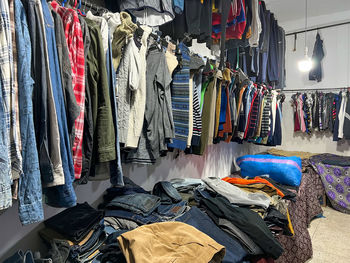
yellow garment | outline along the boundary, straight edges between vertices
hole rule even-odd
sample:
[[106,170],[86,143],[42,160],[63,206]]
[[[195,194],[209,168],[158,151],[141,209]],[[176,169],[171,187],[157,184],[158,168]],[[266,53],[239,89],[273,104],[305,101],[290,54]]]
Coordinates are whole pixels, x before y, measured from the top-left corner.
[[270,154],[282,156],[289,157],[293,156],[300,157],[302,159],[308,159],[313,156],[315,155],[319,155],[316,153],[305,152],[299,151],[288,151],[276,149],[271,148],[273,149],[269,149],[268,152]]
[[230,84],[231,82],[231,70],[229,68],[225,68],[223,72],[223,81],[225,81],[225,82]]
[[242,103],[242,98],[245,90],[247,86],[243,86],[245,87],[242,87],[239,94],[238,105],[236,114],[237,118],[239,117],[241,105]]
[[221,102],[222,88],[223,82],[231,82],[230,69],[227,68],[226,67],[222,73],[222,79],[218,85],[216,100],[215,117],[215,127],[214,138],[216,138],[218,136],[220,120]]
[[249,29],[247,31],[246,35],[246,39],[249,39],[251,37],[252,33],[251,27],[249,27]]
[[217,70],[217,71],[215,74],[214,82],[213,95],[211,99],[211,104],[210,111],[211,115],[209,117],[209,130],[208,141],[208,145],[212,145],[213,143],[214,134],[215,124],[215,118],[216,114],[215,113],[216,107],[217,89],[217,82],[219,82],[221,87],[222,73],[220,70]]
[[218,9],[217,7],[216,9],[215,2],[214,0],[212,3],[212,12],[214,13],[218,13],[219,10]]
[[115,30],[113,35],[112,46],[112,57],[114,69],[116,70],[118,69],[122,54],[123,47],[126,45],[128,39],[133,36],[133,34],[137,28],[137,25],[133,23],[130,15],[126,12],[120,12],[121,25],[118,26]]
[[134,230],[125,233],[117,238],[120,247],[126,259],[126,263],[189,263],[193,262],[200,263],[217,263],[221,262],[225,254],[225,247],[219,244],[204,233],[189,225],[181,222],[161,222],[142,226]]

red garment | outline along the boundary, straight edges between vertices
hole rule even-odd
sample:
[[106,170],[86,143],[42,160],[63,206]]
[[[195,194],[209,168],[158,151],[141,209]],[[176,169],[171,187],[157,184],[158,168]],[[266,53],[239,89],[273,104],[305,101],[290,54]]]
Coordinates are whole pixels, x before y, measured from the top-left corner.
[[79,116],[75,121],[75,138],[73,144],[73,158],[75,174],[75,178],[78,179],[81,177],[82,163],[82,146],[83,138],[84,118],[85,96],[85,68],[84,49],[84,45],[81,27],[77,12],[72,9],[61,7],[55,0],[50,4],[56,12],[60,15],[62,19],[69,52],[69,57],[72,70],[72,85],[77,102],[81,109]]
[[[237,6],[238,7],[235,12],[237,13],[234,13],[234,8],[232,3],[231,6],[229,14],[227,21],[227,24],[232,21],[239,15],[241,10],[241,6],[240,3],[238,3]],[[221,23],[221,13],[212,13],[212,25],[220,25]],[[236,1],[239,2],[240,2],[241,1]]]
[[[241,39],[244,32],[245,30],[247,17],[246,19],[245,17],[244,21],[237,24],[231,27],[227,28],[226,33],[226,40],[231,39]],[[245,0],[242,0],[242,10],[240,11],[246,12],[245,7]]]
[[[226,27],[226,40],[231,39],[241,39],[245,29],[246,25],[246,17],[243,22],[239,22],[234,24],[229,27]],[[235,7],[231,3],[231,7],[227,21],[227,23],[232,22],[236,17],[240,15],[240,12],[245,12],[245,0],[242,0],[242,4],[241,1],[235,1],[236,5]],[[212,16],[212,26],[221,24],[221,14],[217,13],[213,13]],[[212,38],[215,39],[220,39],[221,37],[221,31],[220,33],[216,33],[212,32]]]
[[300,124],[298,110],[298,105],[296,100],[294,100],[293,104],[294,102],[294,132],[299,131],[300,131]]

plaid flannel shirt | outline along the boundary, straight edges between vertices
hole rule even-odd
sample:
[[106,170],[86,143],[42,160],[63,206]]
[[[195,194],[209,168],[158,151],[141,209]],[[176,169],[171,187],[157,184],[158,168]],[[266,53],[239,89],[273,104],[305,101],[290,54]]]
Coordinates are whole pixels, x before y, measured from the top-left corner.
[[73,158],[75,174],[75,178],[79,179],[81,175],[82,165],[82,145],[83,139],[84,117],[85,93],[85,69],[84,46],[82,32],[77,12],[72,9],[61,7],[55,0],[51,4],[53,8],[62,18],[64,26],[65,34],[69,51],[69,55],[72,71],[72,84],[77,103],[80,106],[81,110],[79,115],[75,122],[75,137],[73,145]]
[[14,83],[14,68],[13,61],[12,36],[10,18],[10,8],[7,0],[1,0],[0,7],[2,19],[2,24],[1,29],[3,33],[0,46],[1,82],[2,93],[4,102],[4,113],[6,122],[6,126],[9,142],[8,154],[12,170],[12,178],[19,178],[19,176],[22,172],[22,160],[19,146],[19,142],[16,118],[18,106],[18,98],[17,101],[17,108],[15,97],[16,93]]

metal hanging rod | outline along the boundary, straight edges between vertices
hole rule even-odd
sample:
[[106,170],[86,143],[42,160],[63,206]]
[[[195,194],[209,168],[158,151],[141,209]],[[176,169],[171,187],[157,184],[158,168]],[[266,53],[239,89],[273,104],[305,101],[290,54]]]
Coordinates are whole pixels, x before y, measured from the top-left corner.
[[345,21],[347,22],[344,22],[328,25],[317,27],[310,28],[306,30],[301,30],[293,32],[287,33],[286,36],[295,35],[307,32],[309,32],[322,29],[334,27],[350,24],[350,21]]
[[[96,11],[107,11],[109,10],[104,7],[100,6],[98,6],[87,1],[81,0],[81,5],[86,6],[84,7],[90,8]],[[79,2],[79,0],[78,0],[78,4]]]
[[283,93],[288,92],[300,92],[317,91],[321,92],[326,91],[336,91],[347,90],[350,88],[348,87],[339,87],[337,88],[314,88],[306,89],[308,88],[304,89],[286,89],[282,90]]

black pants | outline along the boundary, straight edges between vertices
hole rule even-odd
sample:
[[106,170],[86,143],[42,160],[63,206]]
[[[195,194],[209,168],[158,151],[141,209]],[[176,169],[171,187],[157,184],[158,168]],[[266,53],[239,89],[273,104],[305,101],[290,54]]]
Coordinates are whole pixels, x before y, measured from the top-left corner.
[[213,213],[220,218],[225,218],[232,222],[236,226],[249,236],[266,254],[276,259],[282,254],[283,250],[279,242],[275,239],[265,223],[258,214],[254,212],[247,208],[237,207],[232,206],[228,200],[224,197],[220,196],[218,197],[209,197],[201,199],[201,204],[208,208]]

